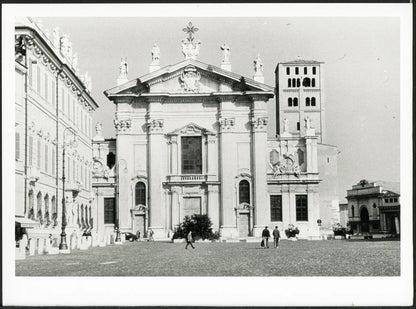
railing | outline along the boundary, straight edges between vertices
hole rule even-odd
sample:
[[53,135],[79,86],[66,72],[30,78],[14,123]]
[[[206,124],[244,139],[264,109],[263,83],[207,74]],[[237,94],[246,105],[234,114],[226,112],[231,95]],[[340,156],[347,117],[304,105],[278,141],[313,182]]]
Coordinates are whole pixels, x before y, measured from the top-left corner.
[[205,182],[209,180],[214,177],[213,175],[199,174],[183,174],[181,175],[167,175],[167,181],[170,182]]

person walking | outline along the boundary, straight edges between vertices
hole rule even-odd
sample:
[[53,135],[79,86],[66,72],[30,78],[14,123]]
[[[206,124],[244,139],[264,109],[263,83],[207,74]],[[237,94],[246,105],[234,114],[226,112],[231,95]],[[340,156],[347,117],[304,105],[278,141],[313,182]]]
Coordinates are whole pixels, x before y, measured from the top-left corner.
[[194,250],[195,248],[192,243],[193,240],[192,231],[189,231],[188,235],[187,236],[187,243],[185,249],[187,249],[188,245],[192,245],[191,246]]
[[268,244],[268,240],[270,236],[270,233],[267,226],[265,226],[265,228],[262,232],[262,239],[264,244],[264,248],[269,248]]
[[278,227],[277,225],[273,231],[274,244],[274,248],[278,248],[279,241],[280,237],[280,233],[278,229]]
[[153,234],[154,233],[152,229],[149,229],[148,235],[149,237],[148,241],[154,241]]

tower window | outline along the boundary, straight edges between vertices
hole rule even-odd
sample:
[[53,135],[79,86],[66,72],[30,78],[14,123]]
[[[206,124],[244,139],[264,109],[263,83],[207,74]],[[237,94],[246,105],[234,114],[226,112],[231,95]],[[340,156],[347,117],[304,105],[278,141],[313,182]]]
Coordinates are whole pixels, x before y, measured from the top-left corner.
[[296,87],[296,79],[294,78],[292,78],[292,87]]
[[312,97],[311,102],[311,106],[316,106],[316,98],[314,97]]
[[297,81],[297,87],[300,87],[300,78],[298,78]]
[[295,74],[298,75],[299,73],[299,69],[297,66],[295,69]]
[[250,204],[250,185],[248,181],[246,180],[241,180],[239,184],[239,204],[244,203]]
[[288,98],[288,106],[291,107],[292,105],[292,98]]
[[300,131],[300,122],[297,122],[297,130]]
[[304,67],[304,74],[307,74],[307,67]]
[[308,96],[305,101],[306,106],[310,106],[310,99]]
[[291,87],[291,79],[288,79],[288,87]]
[[312,87],[315,87],[315,78],[313,78],[312,81]]
[[316,67],[312,67],[312,74],[315,75],[316,75]]
[[298,106],[298,98],[294,98],[293,101],[293,106]]
[[286,70],[287,75],[290,75],[290,67],[287,67]]

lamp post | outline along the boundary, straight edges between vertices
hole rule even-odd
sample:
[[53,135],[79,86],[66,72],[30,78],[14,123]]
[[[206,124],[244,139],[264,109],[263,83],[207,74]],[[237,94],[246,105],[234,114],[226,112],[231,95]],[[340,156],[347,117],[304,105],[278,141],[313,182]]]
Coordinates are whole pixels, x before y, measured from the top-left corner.
[[117,202],[116,209],[116,224],[115,228],[116,234],[115,243],[117,244],[121,244],[121,239],[119,223],[119,204],[120,206],[119,199],[119,189],[120,185],[119,168],[121,162],[124,162],[125,167],[123,171],[126,173],[128,172],[126,160],[122,159],[118,159],[116,167],[117,171],[116,175],[117,179],[116,184],[116,204]]
[[[66,225],[66,208],[65,187],[65,179],[66,181],[65,172],[65,154],[66,146],[70,145],[76,147],[76,138],[77,134],[76,133],[72,127],[67,127],[64,129],[63,136],[63,162],[62,183],[63,193],[62,214],[62,224],[61,241],[59,246],[59,250],[63,253],[67,253],[68,249],[68,246],[66,242],[66,235],[65,231]],[[68,131],[72,133],[73,137],[73,139],[71,142],[67,143],[65,138]]]

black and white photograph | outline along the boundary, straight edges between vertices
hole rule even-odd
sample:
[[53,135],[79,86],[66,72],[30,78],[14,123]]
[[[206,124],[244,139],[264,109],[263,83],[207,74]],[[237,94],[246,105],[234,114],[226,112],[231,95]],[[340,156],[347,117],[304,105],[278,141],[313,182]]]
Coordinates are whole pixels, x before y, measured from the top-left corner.
[[38,4],[2,5],[3,177],[3,304],[13,306],[58,305],[163,306],[176,305],[221,306],[306,306],[409,305],[413,304],[412,185],[412,6],[408,4],[245,4]]

